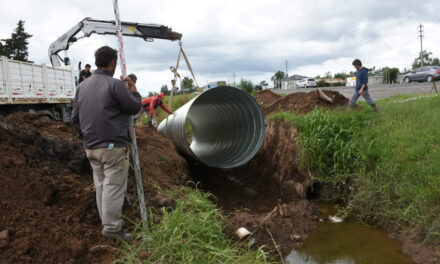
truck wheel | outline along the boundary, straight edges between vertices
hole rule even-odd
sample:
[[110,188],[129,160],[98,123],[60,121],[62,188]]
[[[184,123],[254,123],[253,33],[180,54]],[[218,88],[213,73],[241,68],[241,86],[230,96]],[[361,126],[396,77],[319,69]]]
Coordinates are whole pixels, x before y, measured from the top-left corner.
[[410,83],[410,81],[409,77],[405,77],[404,80],[405,83]]
[[39,119],[43,121],[48,121],[52,120],[50,116],[46,115],[41,115],[40,114]]
[[428,75],[426,79],[426,81],[431,82],[432,82],[433,78],[431,75]]

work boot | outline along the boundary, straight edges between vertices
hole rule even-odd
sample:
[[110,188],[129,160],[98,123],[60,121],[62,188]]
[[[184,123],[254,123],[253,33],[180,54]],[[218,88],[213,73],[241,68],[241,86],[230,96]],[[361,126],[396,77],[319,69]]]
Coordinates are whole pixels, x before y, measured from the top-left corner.
[[110,239],[117,240],[129,241],[133,240],[133,236],[129,233],[125,232],[121,230],[117,232],[110,232],[103,230],[102,231],[102,235]]
[[377,107],[373,107],[374,110],[377,114],[379,112]]

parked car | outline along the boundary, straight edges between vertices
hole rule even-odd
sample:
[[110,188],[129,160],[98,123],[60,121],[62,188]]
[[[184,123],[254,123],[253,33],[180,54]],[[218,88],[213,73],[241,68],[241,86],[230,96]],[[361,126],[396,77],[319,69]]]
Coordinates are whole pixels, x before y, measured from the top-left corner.
[[409,83],[413,81],[420,81],[418,82],[426,81],[431,82],[434,80],[440,80],[440,66],[424,66],[426,67],[422,67],[414,69],[413,71],[406,74],[403,79],[405,83]]
[[317,87],[317,81],[316,83],[315,79],[311,78],[308,78],[301,80],[297,83],[297,87],[300,88]]

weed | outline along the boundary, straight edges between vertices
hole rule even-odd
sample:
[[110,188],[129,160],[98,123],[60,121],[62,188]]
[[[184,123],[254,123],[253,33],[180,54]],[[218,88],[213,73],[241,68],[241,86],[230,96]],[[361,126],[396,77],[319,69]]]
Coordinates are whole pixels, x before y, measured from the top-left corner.
[[168,263],[261,263],[273,263],[270,257],[260,247],[256,250],[250,249],[246,244],[236,244],[227,236],[225,227],[226,223],[224,218],[220,212],[210,200],[209,194],[186,187],[185,187],[173,193],[179,198],[175,209],[171,211],[162,210],[162,219],[160,223],[155,225],[152,220],[153,217],[151,213],[149,219],[150,225],[150,229],[146,230],[139,226],[137,227],[136,238],[135,242],[126,245],[122,252],[122,256],[116,263]]
[[161,154],[159,160],[162,161],[167,161],[169,158],[167,156],[163,154],[162,156]]

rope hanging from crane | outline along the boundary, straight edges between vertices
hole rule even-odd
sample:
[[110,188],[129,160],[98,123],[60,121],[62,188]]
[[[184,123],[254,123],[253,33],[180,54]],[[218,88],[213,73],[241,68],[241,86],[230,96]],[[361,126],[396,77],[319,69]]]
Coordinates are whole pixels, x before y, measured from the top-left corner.
[[196,85],[197,90],[201,93],[202,92],[203,92],[201,88],[199,86],[195,76],[194,72],[187,56],[182,47],[182,43],[180,40],[179,45],[179,51],[176,64],[176,67],[170,66],[170,71],[173,73],[174,77],[171,81],[172,88],[170,94],[170,98],[168,103],[168,107],[172,112],[172,102],[174,91],[176,86],[177,79],[179,79],[180,83],[180,88],[183,94],[182,84],[182,80],[180,74],[179,75],[178,70],[180,63],[181,57],[182,55]]
[[[143,186],[139,160],[138,149],[136,139],[136,135],[134,125],[133,116],[130,119],[130,137],[132,141],[131,148],[132,151],[133,167],[135,174],[136,183],[137,187],[139,203],[140,207],[140,212],[143,226],[148,230],[147,215],[146,206],[145,202]],[[113,3],[115,18],[116,34],[119,46],[119,56],[120,56],[122,76],[125,77],[127,76],[127,71],[126,67],[124,47],[123,42],[122,29],[119,12],[118,1],[114,0]]]

